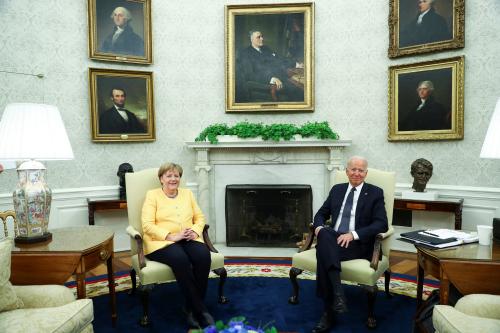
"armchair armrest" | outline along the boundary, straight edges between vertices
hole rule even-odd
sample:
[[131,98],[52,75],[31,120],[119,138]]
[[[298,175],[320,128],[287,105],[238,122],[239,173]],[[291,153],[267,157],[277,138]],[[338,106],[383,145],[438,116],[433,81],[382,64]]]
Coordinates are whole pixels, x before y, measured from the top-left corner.
[[394,229],[391,225],[388,230],[384,233],[380,233],[376,236],[379,237],[381,237],[381,240],[383,240],[391,236],[394,232]]
[[311,222],[309,225],[309,233],[303,246],[299,248],[299,253],[310,249],[313,243],[315,236],[313,225]]
[[209,227],[209,225],[205,224],[204,228],[202,233],[203,239],[206,245],[211,252],[218,253],[218,252],[213,245],[209,237],[208,231]]
[[378,268],[378,263],[382,257],[382,248],[381,244],[384,239],[386,239],[391,236],[394,232],[394,230],[392,226],[390,226],[388,230],[384,233],[380,233],[376,235],[373,252],[372,257],[370,264],[370,267],[377,271]]
[[135,238],[136,238],[137,235],[140,238],[142,238],[141,234],[133,227],[132,226],[128,226],[126,229],[127,235],[128,233],[130,237]]
[[143,244],[143,240],[142,236],[136,229],[129,225],[126,229],[127,234],[129,234],[131,238],[135,239],[136,243],[137,251],[138,256],[139,266],[142,270],[146,265],[145,257],[144,253]]

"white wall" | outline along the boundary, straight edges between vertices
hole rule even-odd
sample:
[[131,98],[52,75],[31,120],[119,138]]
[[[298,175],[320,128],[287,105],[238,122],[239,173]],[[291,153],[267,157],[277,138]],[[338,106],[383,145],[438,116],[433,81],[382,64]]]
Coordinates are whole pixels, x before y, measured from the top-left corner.
[[[496,0],[466,1],[465,49],[393,60],[387,58],[388,36],[388,0],[315,0],[315,25],[316,107],[314,113],[294,114],[224,114],[224,4],[260,3],[264,1],[229,1],[214,0],[152,1],[153,48],[154,65],[142,66],[92,61],[88,59],[87,1],[41,0],[2,0],[0,4],[0,71],[43,73],[44,79],[0,72],[0,114],[7,103],[19,101],[41,102],[58,105],[66,124],[76,157],[74,161],[48,162],[48,181],[54,190],[118,185],[116,170],[121,162],[130,162],[136,170],[158,165],[167,160],[174,160],[185,166],[187,179],[194,179],[195,152],[184,146],[184,141],[192,141],[207,124],[219,122],[233,123],[244,120],[263,122],[286,122],[327,121],[345,139],[352,139],[353,143],[345,155],[358,154],[368,157],[372,167],[396,171],[399,184],[410,184],[409,166],[415,158],[423,157],[434,163],[434,174],[428,186],[467,188],[477,188],[488,191],[500,187],[500,161],[478,159],[481,146],[496,100],[500,95],[500,44],[497,37],[500,20],[500,2]],[[462,141],[414,142],[387,142],[388,66],[445,58],[465,54],[465,135]],[[153,71],[154,83],[157,141],[152,143],[96,144],[91,142],[88,77],[88,67]],[[0,175],[0,193],[8,193],[14,188],[16,181],[15,171],[9,170]],[[457,190],[454,195],[461,196],[463,191]]]

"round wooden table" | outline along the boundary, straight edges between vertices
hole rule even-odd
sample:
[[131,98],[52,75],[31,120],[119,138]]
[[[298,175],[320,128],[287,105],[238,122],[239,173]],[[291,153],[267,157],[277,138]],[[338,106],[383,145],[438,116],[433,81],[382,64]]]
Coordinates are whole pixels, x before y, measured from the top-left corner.
[[109,292],[111,299],[112,322],[114,327],[117,321],[114,277],[112,267],[113,253],[113,231],[107,227],[99,226],[78,226],[52,229],[52,240],[31,244],[18,244],[12,249],[11,282],[15,285],[63,284],[74,274],[77,282],[77,295],[79,299],[86,297],[85,273],[101,264],[106,263],[107,267]]

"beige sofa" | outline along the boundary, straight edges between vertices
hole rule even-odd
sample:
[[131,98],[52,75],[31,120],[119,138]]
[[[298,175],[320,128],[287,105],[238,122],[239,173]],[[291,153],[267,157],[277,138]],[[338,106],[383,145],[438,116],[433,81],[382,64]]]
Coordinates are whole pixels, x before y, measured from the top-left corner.
[[433,312],[433,324],[437,333],[463,333],[467,332],[478,333],[487,333],[500,332],[500,295],[472,294],[461,298],[454,307],[447,305],[435,305]]
[[10,276],[10,264],[12,240],[7,238],[0,241],[0,333],[23,333],[27,332],[34,333],[44,333],[55,332],[59,333],[72,332],[93,332],[92,322],[93,318],[93,302],[88,299],[76,300],[72,290],[60,285],[44,285],[12,286],[9,280]]

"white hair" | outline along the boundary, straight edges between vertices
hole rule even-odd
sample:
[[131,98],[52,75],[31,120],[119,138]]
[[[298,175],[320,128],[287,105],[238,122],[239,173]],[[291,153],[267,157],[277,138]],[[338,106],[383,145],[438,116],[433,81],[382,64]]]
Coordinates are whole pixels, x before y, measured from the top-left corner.
[[110,17],[112,20],[114,17],[115,13],[121,11],[124,16],[127,20],[127,22],[131,20],[132,20],[132,16],[129,10],[124,7],[116,7],[113,11]]
[[367,159],[361,156],[353,156],[352,157],[351,156],[347,162],[346,168],[347,166],[348,168],[350,164],[355,160],[359,160],[363,161],[366,166],[367,169],[368,167],[368,163]]
[[425,81],[421,81],[418,85],[417,89],[421,87],[422,86],[423,86],[427,87],[430,91],[434,91],[434,86],[432,82],[433,81],[426,80]]
[[261,32],[260,30],[250,30],[248,36],[249,34],[250,41],[252,41],[253,35],[254,33]]

